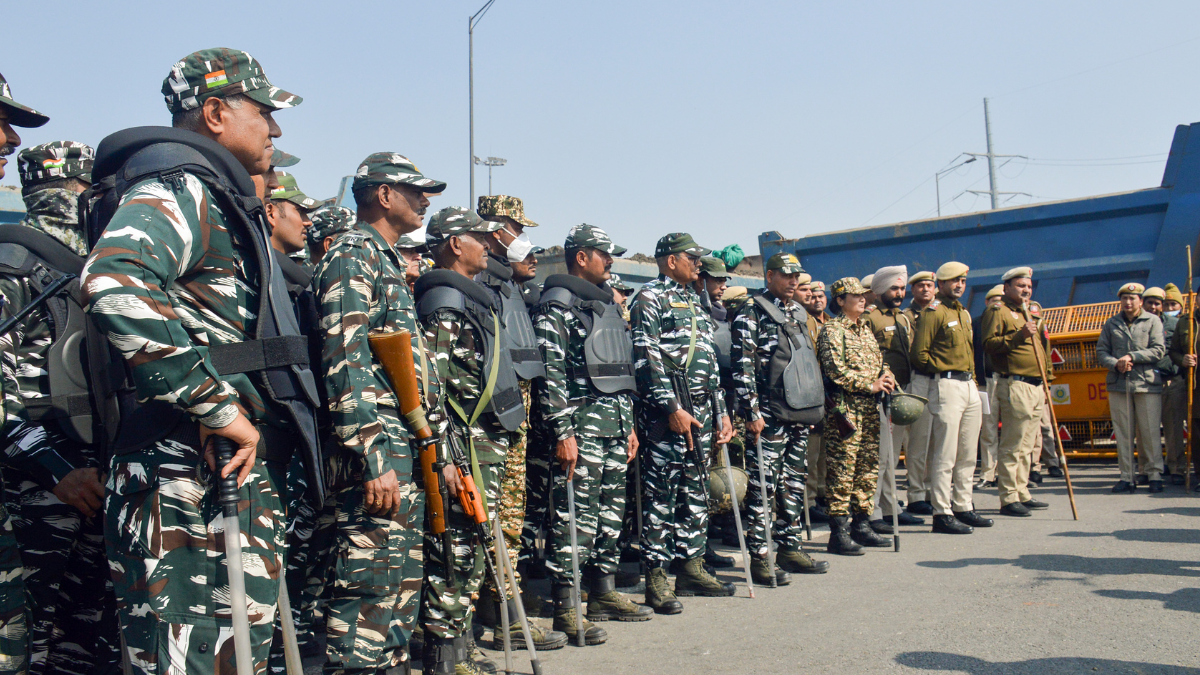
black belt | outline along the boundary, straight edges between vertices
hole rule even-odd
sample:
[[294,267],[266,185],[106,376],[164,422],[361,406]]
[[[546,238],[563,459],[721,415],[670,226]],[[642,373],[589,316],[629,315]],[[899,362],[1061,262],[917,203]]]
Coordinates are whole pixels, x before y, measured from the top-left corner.
[[1032,377],[1020,375],[1010,375],[1006,376],[1002,376],[1008,379],[1021,382],[1035,386],[1040,386],[1044,383],[1042,378]]
[[950,379],[958,381],[971,381],[975,378],[972,373],[967,371],[961,371],[949,370],[947,371],[941,371],[932,376],[936,379]]

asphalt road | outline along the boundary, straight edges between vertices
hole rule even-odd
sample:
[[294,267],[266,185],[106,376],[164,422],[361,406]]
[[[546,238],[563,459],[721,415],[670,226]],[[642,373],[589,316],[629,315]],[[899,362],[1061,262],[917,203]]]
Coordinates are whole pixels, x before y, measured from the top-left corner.
[[[683,598],[684,612],[674,617],[657,616],[649,623],[604,623],[610,637],[606,645],[582,648],[571,646],[541,655],[546,675],[636,673],[896,673],[937,672],[979,675],[1070,673],[1200,674],[1200,621],[1200,495],[1185,495],[1182,487],[1169,486],[1163,494],[1110,495],[1109,489],[1116,480],[1115,462],[1076,465],[1073,471],[1081,520],[1072,521],[1064,481],[1049,479],[1034,494],[1052,507],[1029,518],[999,517],[995,489],[975,493],[978,511],[998,520],[995,526],[968,536],[933,535],[928,526],[903,528],[901,553],[877,548],[856,559],[824,553],[827,528],[814,531],[814,556],[831,562],[831,572],[820,576],[794,576],[790,587],[757,590],[757,599],[748,598],[739,567],[718,574],[739,584],[737,598]],[[525,652],[515,652],[516,671],[531,673]],[[487,651],[502,666],[503,653]]]

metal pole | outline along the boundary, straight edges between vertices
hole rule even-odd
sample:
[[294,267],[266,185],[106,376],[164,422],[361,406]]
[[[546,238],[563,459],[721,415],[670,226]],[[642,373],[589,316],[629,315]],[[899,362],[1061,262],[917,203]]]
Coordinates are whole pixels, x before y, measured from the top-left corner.
[[995,155],[993,149],[988,100],[985,96],[984,100],[985,122],[987,149],[991,206],[993,210],[997,208],[998,204],[997,199],[998,194],[996,180],[996,174],[994,162]]
[[935,187],[937,202],[937,214],[939,218],[941,217],[940,204],[940,185],[939,181],[940,177],[940,173],[935,173]]
[[760,497],[763,507],[762,523],[764,530],[764,536],[766,543],[766,558],[771,588],[777,588],[777,580],[774,565],[774,559],[772,551],[773,537],[773,530],[772,523],[774,515],[768,496],[766,481],[765,458],[762,447],[762,433],[757,435],[757,453],[758,471],[760,483]]
[[[1188,368],[1187,385],[1187,415],[1186,419],[1187,429],[1187,464],[1185,468],[1185,494],[1191,491],[1191,478],[1194,461],[1194,445],[1193,436],[1195,432],[1193,418],[1195,375],[1196,368]],[[1193,271],[1191,249],[1190,244],[1186,249],[1188,264],[1188,330],[1187,337],[1188,341],[1187,354],[1195,356],[1195,345],[1194,330],[1196,318],[1195,313],[1195,292],[1193,286]]]
[[488,165],[489,177],[488,175],[489,196],[492,196],[493,192],[492,187],[492,174],[493,164],[489,163]]
[[469,28],[469,147],[470,184],[468,208],[475,209],[474,174],[474,165],[475,161],[474,148],[473,81],[473,22],[475,17],[471,15],[468,22]]
[[[503,629],[503,647],[505,658],[505,673],[511,675],[514,671],[512,661],[512,646],[510,629],[511,619],[508,609],[508,600],[507,583],[514,581],[510,578],[506,579],[507,565],[497,565],[496,571],[498,579],[497,593],[500,599],[501,622]],[[508,555],[503,550],[500,543],[505,535],[499,523],[498,509],[492,521],[497,544],[496,545],[497,558]],[[526,634],[526,640],[532,640],[532,636]]]
[[576,617],[576,642],[579,647],[585,647],[585,634],[583,626],[583,610],[581,598],[581,582],[579,565],[575,495],[572,481],[574,471],[566,477],[570,535],[574,602]]
[[746,545],[740,516],[739,505],[734,484],[732,469],[726,444],[721,445],[722,461],[725,466],[727,485],[731,498],[732,512],[734,517],[739,546],[745,571],[747,587],[750,599],[755,597],[751,571],[751,565],[748,550]]

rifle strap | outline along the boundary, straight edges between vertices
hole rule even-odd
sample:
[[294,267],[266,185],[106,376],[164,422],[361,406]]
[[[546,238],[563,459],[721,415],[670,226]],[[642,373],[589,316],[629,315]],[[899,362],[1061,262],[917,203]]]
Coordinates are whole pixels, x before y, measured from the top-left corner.
[[452,395],[447,394],[447,400],[453,410],[465,424],[467,436],[472,476],[480,493],[481,502],[486,516],[488,509],[487,497],[474,445],[471,429],[490,400],[493,392],[499,365],[499,333],[498,314],[492,312],[495,329],[493,341],[493,358],[488,377],[482,394],[469,418],[462,407]]
[[688,349],[685,361],[683,365],[684,372],[689,368],[694,356],[697,338],[697,323],[698,319],[696,315],[696,310],[690,299],[688,299],[689,308],[692,312],[691,323],[691,329]]

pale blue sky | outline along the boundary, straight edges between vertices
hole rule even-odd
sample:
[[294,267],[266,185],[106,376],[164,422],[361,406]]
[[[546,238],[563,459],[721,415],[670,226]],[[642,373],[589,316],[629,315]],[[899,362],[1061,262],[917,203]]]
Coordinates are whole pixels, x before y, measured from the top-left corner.
[[[495,173],[495,191],[524,197],[529,217],[544,226],[530,233],[537,244],[560,244],[569,227],[584,221],[606,228],[618,243],[648,254],[661,233],[684,230],[714,249],[735,242],[754,253],[759,232],[775,229],[792,236],[928,217],[936,210],[932,175],[964,151],[985,151],[982,97],[992,97],[993,136],[998,153],[1022,154],[1045,163],[1014,161],[1001,169],[1000,189],[1031,193],[1036,202],[1151,187],[1159,183],[1174,126],[1200,120],[1200,90],[1192,80],[1200,52],[1200,4],[1183,2],[827,3],[765,2],[546,2],[498,0],[476,30],[476,155],[508,158]],[[0,66],[19,100],[51,115],[48,126],[22,132],[27,145],[61,138],[96,143],[106,134],[127,126],[170,123],[158,89],[172,62],[195,49],[220,46],[244,49],[260,60],[273,83],[306,98],[302,106],[276,115],[285,133],[278,146],[304,158],[294,170],[306,192],[322,199],[371,151],[404,152],[429,176],[450,182],[431,209],[467,204],[467,17],[484,2],[294,2],[182,6],[168,3],[9,3]],[[986,209],[987,199],[957,193],[988,186],[982,160],[942,177],[943,213]],[[477,172],[477,192],[487,193],[487,173]]]

